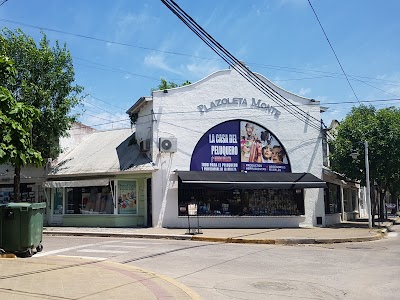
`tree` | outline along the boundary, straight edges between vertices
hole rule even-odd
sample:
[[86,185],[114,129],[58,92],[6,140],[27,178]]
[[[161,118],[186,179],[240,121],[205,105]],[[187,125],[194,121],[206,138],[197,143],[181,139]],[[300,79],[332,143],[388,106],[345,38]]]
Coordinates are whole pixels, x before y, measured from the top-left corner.
[[163,78],[160,79],[160,84],[156,87],[158,88],[151,88],[150,92],[152,92],[158,90],[165,90],[174,88],[191,84],[191,82],[187,80],[180,85],[179,85],[175,83],[170,81],[168,83],[167,80]]
[[[30,127],[32,122],[38,119],[40,113],[38,109],[15,100],[13,96],[3,85],[4,82],[13,80],[13,77],[16,73],[11,61],[7,57],[0,55],[0,164],[9,163],[15,168],[16,172],[20,172],[21,167],[28,164],[40,166],[43,161],[40,153],[33,148],[31,141]],[[14,183],[15,201],[19,201],[20,191],[20,176],[14,176]]]
[[[335,138],[329,144],[334,150],[331,155],[332,169],[344,175],[349,178],[360,180],[361,184],[366,186],[364,141],[368,142],[369,149],[368,153],[369,157],[370,177],[371,185],[375,184],[380,192],[380,217],[383,218],[383,197],[386,191],[391,190],[396,192],[396,177],[398,182],[400,167],[400,110],[392,107],[378,110],[371,106],[367,107],[363,105],[354,108],[339,125]],[[357,159],[353,160],[349,155],[352,151],[356,151],[360,154]],[[374,189],[371,187],[371,199],[374,200]],[[374,208],[378,204],[375,201]]]
[[[54,47],[50,47],[49,42],[44,32],[38,44],[19,29],[14,32],[4,27],[0,35],[0,53],[10,58],[14,63],[16,74],[12,79],[5,80],[3,85],[11,94],[17,102],[32,106],[39,110],[38,118],[32,118],[31,128],[33,149],[40,152],[43,158],[56,158],[60,151],[59,144],[59,138],[67,136],[67,130],[71,128],[71,124],[76,120],[77,116],[71,113],[71,109],[80,104],[82,100],[80,93],[84,90],[81,86],[74,84],[74,70],[71,56],[65,45],[61,47],[57,40]],[[20,169],[18,165],[15,169],[15,177],[20,178]]]
[[14,32],[5,28],[0,36],[0,51],[13,60],[17,73],[14,81],[6,82],[5,87],[12,93],[16,100],[33,106],[40,110],[39,120],[35,121],[32,128],[33,142],[35,149],[41,152],[43,157],[54,158],[59,154],[59,138],[67,136],[67,131],[78,116],[71,114],[71,109],[80,104],[82,100],[80,93],[84,90],[81,86],[74,84],[74,70],[71,56],[65,45],[61,47],[57,40],[53,48],[49,46],[49,41],[44,33],[38,44],[19,29]]
[[400,109],[392,107],[378,110],[376,115],[379,125],[380,123],[379,139],[385,139],[387,143],[381,145],[381,155],[386,156],[390,156],[390,158],[386,159],[386,163],[380,165],[381,170],[379,181],[384,188],[381,190],[380,199],[380,215],[382,216],[384,212],[383,209],[383,199],[385,191],[389,191],[392,197],[391,202],[396,203],[397,197],[400,190],[400,159],[392,159],[395,157],[400,158]]

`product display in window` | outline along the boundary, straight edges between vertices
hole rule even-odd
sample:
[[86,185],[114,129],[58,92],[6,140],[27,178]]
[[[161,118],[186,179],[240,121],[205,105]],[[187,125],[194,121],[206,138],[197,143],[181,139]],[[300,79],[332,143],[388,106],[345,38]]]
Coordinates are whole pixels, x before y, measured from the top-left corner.
[[137,196],[136,181],[122,181],[122,180],[118,182],[118,213],[121,214],[136,214],[137,212]]
[[114,210],[114,204],[112,195],[110,187],[95,187],[73,188],[67,188],[67,205],[68,207],[66,213],[69,214],[113,214]]
[[[192,189],[190,187],[186,189],[180,189],[179,199],[190,199],[192,193],[195,193],[199,206],[199,215],[232,216],[274,216],[297,215],[304,214],[304,198],[301,190],[269,190],[265,189],[243,190],[239,189],[231,190],[220,190],[208,188],[200,188]],[[184,201],[179,201],[179,215],[184,216],[188,212],[183,208],[188,204]]]

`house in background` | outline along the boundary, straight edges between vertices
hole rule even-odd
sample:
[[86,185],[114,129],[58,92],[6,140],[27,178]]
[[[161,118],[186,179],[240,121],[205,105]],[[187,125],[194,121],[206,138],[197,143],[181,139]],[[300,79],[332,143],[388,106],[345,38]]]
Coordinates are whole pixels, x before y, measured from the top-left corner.
[[325,210],[326,218],[330,219],[330,223],[339,223],[343,221],[355,220],[361,217],[367,217],[366,203],[365,194],[361,188],[359,183],[331,170],[331,166],[329,156],[334,149],[330,149],[328,140],[333,139],[339,122],[337,120],[333,120],[328,128],[324,129],[325,135],[324,133],[325,138],[323,142],[323,155],[324,159],[323,164],[323,180],[327,182],[327,187],[324,192],[325,204]]
[[48,214],[49,224],[67,226],[131,227],[146,226],[152,216],[148,212],[150,206],[149,202],[151,183],[150,178],[155,169],[151,161],[140,149],[136,142],[135,133],[130,129],[119,129],[107,131],[91,131],[86,128],[82,129],[86,132],[79,142],[75,140],[66,140],[72,148],[54,162],[44,184],[49,199]]

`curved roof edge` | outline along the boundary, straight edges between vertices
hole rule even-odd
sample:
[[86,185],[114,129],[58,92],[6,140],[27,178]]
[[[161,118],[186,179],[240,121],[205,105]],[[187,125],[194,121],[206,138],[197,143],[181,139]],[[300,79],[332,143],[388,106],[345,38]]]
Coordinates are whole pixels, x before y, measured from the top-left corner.
[[[227,73],[233,70],[231,69],[225,69],[221,70],[218,70],[202,78],[195,82],[186,85],[168,89],[165,89],[168,91],[173,91],[186,88],[192,86],[194,86],[206,81],[211,78],[217,76],[218,72],[219,73]],[[156,90],[157,91],[153,91],[153,93],[165,93],[165,90]],[[223,74],[219,74],[221,75]]]
[[274,83],[269,79],[263,75],[259,73],[255,72],[253,72],[259,79],[265,81],[269,83],[275,88],[280,90],[284,92],[299,98],[305,100],[318,104],[321,102],[317,100],[312,98],[308,98],[294,93],[283,88]]
[[[308,98],[294,93],[287,90],[279,86],[263,75],[259,73],[255,72],[253,72],[257,77],[277,92],[280,93],[280,91],[282,91],[288,94],[301,99],[317,104],[320,104],[320,101],[317,100],[312,98]],[[197,81],[190,84],[184,86],[180,86],[175,88],[167,89],[167,91],[176,91],[180,89],[183,89],[187,87],[194,86],[198,85],[214,77],[224,75],[233,71],[238,73],[235,69],[231,68],[228,69],[218,70],[208,75]],[[165,93],[165,90],[156,90],[158,91],[153,91],[153,93]]]

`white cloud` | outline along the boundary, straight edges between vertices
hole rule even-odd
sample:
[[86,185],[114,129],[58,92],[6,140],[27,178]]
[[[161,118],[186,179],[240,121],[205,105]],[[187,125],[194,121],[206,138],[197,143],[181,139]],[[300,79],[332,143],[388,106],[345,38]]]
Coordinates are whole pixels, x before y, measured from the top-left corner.
[[145,65],[161,69],[175,74],[182,75],[182,72],[177,69],[170,66],[169,66],[165,60],[165,56],[161,54],[152,53],[145,56],[144,61]]
[[210,61],[207,62],[201,61],[187,64],[185,67],[192,75],[192,76],[198,78],[203,78],[212,73],[215,72],[220,69],[220,66],[218,62]]
[[298,94],[302,96],[304,96],[310,93],[311,92],[311,88],[301,88]]
[[279,0],[277,4],[279,6],[297,6],[297,7],[309,5],[307,1],[293,0]]
[[125,15],[119,17],[119,19],[117,23],[120,28],[125,28],[129,27],[130,28],[133,26],[142,26],[148,24],[148,22],[152,21],[152,22],[156,20],[156,18],[143,13],[138,15],[134,14],[133,14],[129,12]]
[[377,79],[382,80],[383,87],[382,89],[386,91],[386,94],[393,96],[400,97],[400,83],[399,85],[400,79],[400,74],[395,74],[391,75],[383,74],[385,75],[381,75],[377,76]]
[[[117,42],[125,43],[129,43],[133,40],[140,34],[145,31],[149,24],[155,24],[159,23],[159,19],[153,16],[146,13],[135,14],[131,12],[119,11],[113,19],[113,23],[116,24],[111,28],[115,28],[112,34],[112,39]],[[111,43],[107,43],[107,47],[113,47],[112,49],[124,49],[127,47],[120,45]]]

